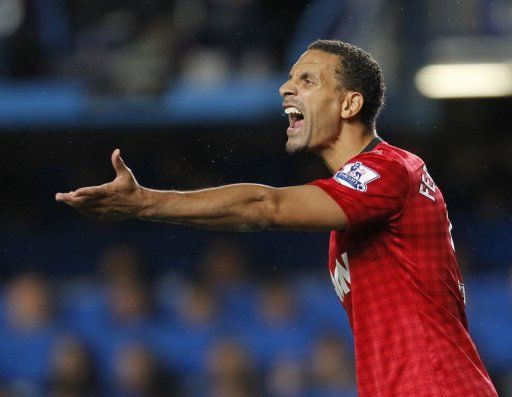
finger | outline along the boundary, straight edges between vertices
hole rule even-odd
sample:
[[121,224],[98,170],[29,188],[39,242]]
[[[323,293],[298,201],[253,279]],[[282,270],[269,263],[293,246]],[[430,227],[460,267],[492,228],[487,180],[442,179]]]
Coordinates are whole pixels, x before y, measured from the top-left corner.
[[73,191],[66,193],[62,193],[60,192],[56,193],[55,198],[56,201],[61,201],[59,202],[67,201],[71,200],[74,196],[75,191]]
[[100,213],[104,211],[103,205],[101,199],[92,198],[87,196],[82,197],[75,197],[69,200],[64,201],[65,204],[83,213],[95,216]]
[[78,197],[88,196],[97,197],[102,197],[106,195],[106,190],[104,186],[93,186],[89,187],[86,187],[78,189],[75,192],[75,196]]
[[57,193],[56,196],[56,200],[70,205],[75,204],[81,205],[82,204],[88,201],[96,200],[96,198],[91,198],[90,196],[78,197],[72,193]]
[[125,174],[129,172],[129,170],[122,159],[120,155],[121,153],[119,149],[115,149],[112,154],[112,155],[111,159],[113,167],[115,169],[117,176],[119,176]]

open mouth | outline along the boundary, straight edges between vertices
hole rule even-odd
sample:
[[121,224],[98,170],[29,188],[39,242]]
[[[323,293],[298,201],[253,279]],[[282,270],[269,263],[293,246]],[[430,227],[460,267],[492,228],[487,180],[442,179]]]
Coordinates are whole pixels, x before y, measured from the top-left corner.
[[284,112],[288,115],[290,125],[289,126],[288,130],[290,130],[294,131],[298,129],[303,125],[304,121],[304,117],[302,113],[295,107],[287,107]]

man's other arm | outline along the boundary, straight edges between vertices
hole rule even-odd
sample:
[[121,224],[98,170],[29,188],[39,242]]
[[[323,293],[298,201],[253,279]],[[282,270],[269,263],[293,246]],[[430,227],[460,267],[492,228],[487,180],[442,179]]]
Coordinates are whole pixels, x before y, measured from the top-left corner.
[[304,230],[344,230],[347,226],[347,217],[337,203],[319,187],[309,185],[279,188],[255,184],[236,184],[189,192],[152,190],[140,186],[130,170],[121,159],[119,150],[115,150],[112,155],[112,162],[117,177],[111,182],[98,186],[82,188],[68,193],[57,193],[56,200],[63,202],[86,214],[108,220],[120,220],[134,218],[189,225],[212,229],[245,231],[267,229]]

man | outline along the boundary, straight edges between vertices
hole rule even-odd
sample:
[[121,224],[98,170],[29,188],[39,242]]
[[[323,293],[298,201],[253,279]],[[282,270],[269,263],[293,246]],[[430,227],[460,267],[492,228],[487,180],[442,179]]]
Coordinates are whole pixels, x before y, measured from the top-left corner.
[[384,87],[381,72],[376,62],[361,49],[339,41],[320,40],[311,44],[293,67],[288,80],[280,88],[285,112],[289,118],[287,151],[291,153],[308,150],[318,155],[335,176],[327,180],[319,180],[304,186],[277,188],[253,184],[238,184],[191,192],[159,191],[142,188],[121,159],[119,149],[112,153],[112,162],[117,174],[115,181],[99,186],[82,188],[70,193],[58,193],[55,198],[87,214],[113,220],[136,218],[199,226],[207,228],[241,230],[277,229],[330,231],[329,270],[337,293],[347,311],[354,334],[358,389],[360,397],[369,396],[497,396],[496,392],[468,333],[464,305],[464,289],[450,234],[451,227],[441,193],[429,175],[423,161],[416,156],[386,143],[376,135],[375,121],[383,102]]

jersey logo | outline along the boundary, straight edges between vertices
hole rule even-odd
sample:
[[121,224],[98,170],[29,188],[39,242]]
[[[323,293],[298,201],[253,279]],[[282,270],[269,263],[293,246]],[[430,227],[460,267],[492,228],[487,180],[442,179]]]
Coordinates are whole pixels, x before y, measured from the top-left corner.
[[347,252],[346,252],[341,255],[341,259],[343,264],[338,261],[338,259],[335,260],[336,264],[334,271],[331,275],[331,279],[335,289],[336,293],[341,301],[343,302],[346,294],[350,293],[350,282],[351,282],[349,265]]
[[367,185],[374,180],[379,178],[380,176],[377,172],[370,168],[366,166],[359,161],[353,163],[349,163],[344,166],[342,170],[337,172],[334,176],[334,179],[339,183],[350,188],[363,192],[367,191]]

